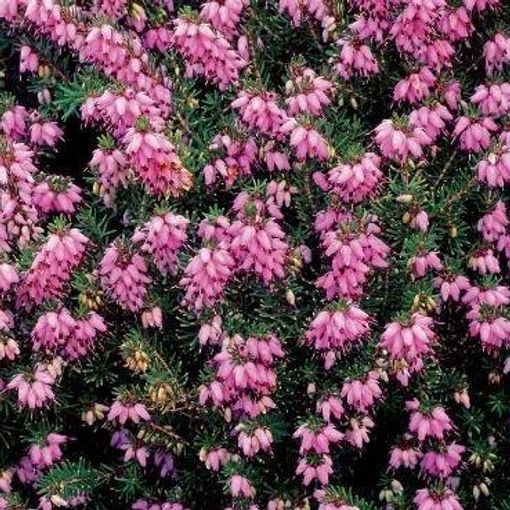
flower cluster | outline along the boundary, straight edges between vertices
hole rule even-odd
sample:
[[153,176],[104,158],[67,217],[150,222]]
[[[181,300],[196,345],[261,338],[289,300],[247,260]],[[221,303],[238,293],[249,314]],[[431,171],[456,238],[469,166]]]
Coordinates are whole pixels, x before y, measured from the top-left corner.
[[0,375],[0,510],[125,507],[134,510],[283,510],[288,509],[359,510],[379,506],[389,510],[453,510],[506,507],[509,492],[508,377],[510,370],[510,221],[507,202],[510,179],[510,9],[504,0],[350,0],[346,3],[320,0],[207,0],[199,4],[164,0],[0,0]]

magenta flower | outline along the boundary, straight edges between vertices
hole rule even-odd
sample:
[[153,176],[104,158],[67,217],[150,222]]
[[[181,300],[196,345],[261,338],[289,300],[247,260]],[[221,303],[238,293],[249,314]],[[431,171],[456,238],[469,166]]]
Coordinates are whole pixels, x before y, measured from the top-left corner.
[[101,286],[118,305],[125,310],[136,312],[142,309],[147,292],[147,286],[151,281],[148,275],[147,267],[143,258],[138,253],[130,254],[126,246],[120,242],[112,243],[106,251],[99,267],[99,274],[101,278]]
[[381,158],[374,153],[368,152],[361,156],[351,161],[339,165],[329,170],[326,178],[323,174],[316,172],[314,175],[314,180],[320,188],[338,197],[343,201],[347,203],[358,203],[375,195],[382,179],[383,175],[380,169],[381,162]]
[[389,159],[395,160],[401,164],[405,164],[409,158],[421,159],[424,154],[423,150],[432,143],[432,139],[423,128],[414,126],[410,119],[402,122],[402,125],[396,123],[390,119],[386,119],[375,128],[375,141],[379,147],[383,155]]
[[438,451],[430,451],[424,454],[423,458],[421,459],[420,466],[423,471],[430,476],[438,477],[443,479],[448,478],[461,463],[461,454],[465,452],[465,447],[457,444],[454,442],[443,447]]
[[213,30],[209,24],[203,23],[197,23],[193,20],[179,17],[174,20],[175,27],[172,44],[185,60],[188,76],[201,75],[216,84],[220,90],[225,90],[229,84],[237,84],[240,70],[247,64],[234,49],[220,32]]
[[62,294],[74,270],[81,262],[85,254],[86,247],[89,241],[78,229],[71,228],[50,235],[37,253],[28,271],[22,277],[18,288],[16,305],[29,311],[35,305],[39,305],[50,299],[59,298]]
[[453,430],[453,424],[443,407],[439,406],[433,408],[429,411],[423,413],[420,409],[420,402],[416,399],[406,403],[407,409],[411,411],[411,415],[409,425],[409,432],[417,437],[421,443],[428,438],[435,438],[440,440],[444,439],[445,433]]
[[440,510],[463,510],[463,508],[460,504],[451,490],[446,489],[442,492],[435,492],[428,489],[419,489],[413,501],[417,510],[426,510],[434,508]]
[[49,176],[43,181],[35,186],[33,193],[33,201],[36,208],[43,214],[61,213],[70,214],[75,214],[78,205],[82,202],[81,189],[69,180],[58,176]]
[[187,239],[187,229],[189,224],[189,220],[179,215],[175,214],[169,213],[158,215],[153,217],[145,224],[137,228],[131,240],[136,244],[140,244],[141,251],[152,258],[161,274],[176,274],[178,267],[178,256],[183,246]]
[[325,354],[326,364],[326,368],[330,368],[336,359],[340,357],[344,354],[352,347],[360,343],[367,335],[370,329],[370,317],[358,307],[351,303],[339,302],[333,311],[325,310],[320,312],[310,325],[305,337],[307,343],[314,346],[314,348]]

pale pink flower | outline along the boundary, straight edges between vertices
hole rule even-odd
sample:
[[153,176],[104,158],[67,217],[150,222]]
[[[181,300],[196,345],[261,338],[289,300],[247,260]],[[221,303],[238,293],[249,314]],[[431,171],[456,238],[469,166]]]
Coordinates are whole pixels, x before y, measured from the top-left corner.
[[92,8],[92,12],[96,15],[104,15],[114,20],[117,20],[127,14],[127,0],[94,0]]
[[413,273],[414,277],[418,278],[422,278],[429,271],[440,271],[443,269],[443,265],[438,256],[438,252],[430,251],[432,252],[423,252],[413,257],[409,260],[409,264]]
[[146,187],[151,194],[158,196],[166,195],[178,197],[191,188],[192,184],[192,175],[182,164],[173,146],[163,133],[150,131],[149,122],[146,118],[140,116],[137,127],[129,128],[122,141],[126,146],[125,152],[129,162],[135,170],[139,179]]
[[95,312],[91,312],[86,316],[74,318],[66,308],[62,307],[56,312],[47,312],[39,317],[31,333],[32,347],[33,351],[42,351],[47,353],[58,354],[65,358],[74,360],[84,357],[93,349],[99,336],[107,330],[106,325],[102,317]]
[[314,496],[320,504],[319,505],[318,510],[360,510],[357,506],[350,505],[344,498],[337,493],[334,488],[331,491],[327,489],[319,489],[314,492]]
[[100,186],[100,193],[106,206],[112,206],[115,199],[118,187],[126,185],[128,179],[127,158],[125,154],[119,150],[112,147],[102,147],[101,143],[99,148],[95,149],[92,159],[88,165],[92,168],[97,168]]
[[379,72],[379,66],[377,61],[373,55],[370,47],[357,40],[351,40],[345,39],[338,39],[336,43],[340,50],[337,62],[334,67],[335,72],[346,80],[350,80],[355,74],[366,78]]
[[487,41],[484,45],[483,54],[485,61],[485,67],[486,71],[489,76],[493,75],[495,71],[501,71],[504,65],[510,63],[510,38],[505,34],[498,32],[492,39]]
[[422,358],[434,352],[432,346],[436,339],[436,335],[432,329],[433,323],[432,319],[420,313],[416,312],[409,319],[404,322],[393,322],[387,325],[384,332],[381,337],[380,347],[388,351],[389,358],[398,367],[404,362],[404,368],[396,368],[397,378],[404,369],[404,371],[399,378],[403,384],[407,384],[407,379],[409,374],[420,371],[423,367],[423,363]]
[[423,210],[419,210],[412,218],[410,224],[411,227],[422,232],[427,232],[429,225],[429,218],[427,212]]
[[484,118],[475,118],[466,116],[458,117],[453,133],[453,137],[458,138],[461,149],[467,152],[479,152],[490,147],[492,133],[498,131],[498,127],[492,119],[486,117]]
[[61,450],[61,445],[65,444],[69,439],[64,435],[54,433],[50,433],[44,440],[43,444],[32,444],[29,450],[28,455],[33,465],[38,469],[48,468],[63,458],[63,453]]
[[221,344],[221,339],[223,334],[222,323],[222,318],[218,315],[214,315],[212,319],[208,322],[203,323],[200,328],[198,335],[200,345],[217,345]]
[[504,346],[508,346],[510,342],[510,322],[503,314],[501,307],[496,307],[485,304],[480,305],[474,304],[466,316],[469,321],[469,334],[473,337],[479,337],[484,349],[490,352],[496,352]]
[[9,382],[6,386],[7,390],[17,390],[17,403],[20,408],[27,407],[32,410],[38,408],[47,407],[50,403],[54,401],[55,397],[52,386],[55,382],[55,377],[42,367],[36,367],[34,371],[28,374],[16,374]]
[[446,413],[443,407],[439,406],[435,407],[428,411],[424,411],[420,410],[420,402],[416,399],[406,402],[407,409],[411,411],[411,415],[409,425],[409,432],[414,435],[421,443],[428,438],[435,438],[441,440],[445,438],[445,433],[453,430],[453,425],[452,421]]
[[38,118],[33,120],[29,129],[30,143],[36,146],[43,146],[54,147],[58,141],[63,139],[63,130],[53,121],[43,121]]
[[410,469],[414,469],[418,463],[420,458],[422,457],[422,453],[418,450],[410,447],[408,448],[393,447],[391,451],[389,464],[393,469],[397,469],[403,467]]
[[0,291],[4,294],[8,292],[13,286],[15,284],[19,282],[19,276],[15,267],[16,266],[4,262],[0,264]]
[[230,461],[231,455],[226,448],[218,447],[220,448],[204,449],[201,450],[199,456],[201,461],[204,462],[207,468],[215,472],[219,471],[221,467],[225,465]]
[[301,458],[295,473],[303,476],[303,484],[307,487],[311,482],[316,479],[323,485],[329,485],[329,476],[333,474],[332,460],[330,456],[326,454],[322,454],[317,460],[314,456],[313,464],[306,458]]
[[422,128],[431,139],[432,141],[436,141],[446,129],[447,123],[453,119],[453,116],[445,106],[439,104],[433,107],[424,106],[412,111],[409,116],[410,125],[413,127]]
[[510,182],[510,149],[508,145],[504,144],[502,146],[494,148],[487,154],[485,158],[480,160],[477,166],[477,177],[479,181],[492,188],[502,188]]
[[344,410],[341,399],[338,397],[333,395],[325,398],[320,402],[317,403],[317,411],[327,423],[331,422],[333,418],[340,420],[344,414]]
[[496,242],[503,236],[507,234],[507,229],[510,224],[510,222],[507,216],[506,205],[500,199],[493,208],[493,209],[480,218],[477,225],[477,230],[481,233],[484,240],[492,243]]
[[20,354],[19,344],[12,338],[4,335],[0,335],[0,361],[6,359],[12,361]]
[[496,258],[492,249],[491,248],[477,250],[469,259],[469,267],[483,275],[500,273],[501,270],[498,259]]
[[331,270],[317,280],[316,285],[324,289],[328,300],[337,298],[348,299],[359,299],[370,274],[374,271],[388,268],[387,258],[389,254],[389,248],[379,237],[381,230],[377,222],[377,218],[373,216],[361,221],[348,214],[339,213],[330,209],[317,213],[315,228],[320,233],[325,255],[331,259]]
[[381,158],[374,153],[368,152],[360,157],[350,161],[341,164],[329,170],[326,178],[323,174],[316,172],[313,176],[315,181],[324,191],[328,191],[342,199],[342,201],[349,203],[357,203],[373,196],[376,192],[382,180],[383,176],[381,169]]
[[336,429],[334,425],[330,423],[324,426],[316,427],[306,423],[302,425],[294,432],[293,437],[301,439],[301,443],[299,452],[302,456],[310,453],[325,454],[330,454],[330,444],[335,444],[340,442],[343,438],[343,434]]
[[466,388],[463,389],[455,392],[454,395],[455,402],[461,405],[465,408],[468,409],[471,407],[471,403],[469,394]]
[[281,136],[280,131],[282,126],[288,119],[286,112],[277,105],[278,95],[273,92],[265,92],[260,94],[256,94],[242,90],[237,97],[231,104],[231,109],[238,110],[242,121],[251,129],[270,136],[275,137]]
[[273,442],[273,436],[269,428],[260,426],[253,429],[248,432],[249,429],[242,423],[235,428],[239,432],[237,440],[238,446],[246,457],[252,457],[261,451],[269,451]]
[[224,1],[210,0],[202,4],[200,12],[200,17],[205,21],[211,24],[215,29],[221,33],[228,39],[232,39],[238,32],[238,26],[240,23],[242,12],[248,3],[246,0],[226,0]]
[[490,8],[495,8],[501,4],[501,0],[462,0],[465,6],[469,11],[473,10],[477,10],[481,13],[486,10]]
[[312,125],[299,123],[294,119],[290,119],[281,126],[280,133],[290,134],[290,138],[289,142],[297,159],[303,161],[309,158],[315,158],[319,160],[324,161],[329,158],[329,143]]
[[210,186],[215,184],[218,176],[222,178],[227,189],[231,188],[238,178],[252,176],[252,170],[258,162],[258,149],[257,145],[252,137],[245,140],[233,140],[229,135],[216,135],[209,147],[210,149],[225,153],[223,157],[218,158],[205,166],[203,171],[206,185]]
[[12,141],[18,141],[27,135],[27,124],[30,116],[24,106],[16,105],[5,110],[1,118],[0,126],[5,136]]
[[398,121],[398,123],[390,119],[385,119],[375,130],[375,141],[379,147],[383,155],[389,159],[393,159],[402,164],[406,163],[409,158],[415,158],[419,159],[423,157],[423,149],[432,143],[432,139],[422,127],[413,127],[409,120]]
[[341,396],[348,405],[356,411],[362,413],[366,413],[374,406],[377,401],[381,399],[383,394],[378,382],[379,376],[376,371],[370,371],[366,376],[360,379],[349,380],[344,383],[341,390]]
[[485,85],[483,84],[476,87],[475,92],[470,99],[471,103],[478,106],[482,114],[486,116],[499,116],[507,113],[510,109],[510,84],[506,82],[502,83],[493,83],[489,85]]
[[248,479],[238,474],[234,474],[230,480],[230,492],[232,496],[236,498],[239,497],[253,498],[255,495],[255,488],[253,487]]
[[294,116],[298,114],[308,114],[316,116],[321,116],[325,107],[331,103],[330,97],[333,91],[333,83],[326,79],[317,75],[312,69],[308,68],[298,67],[294,72],[294,76],[287,82],[285,87],[286,93],[290,96],[286,100],[288,107],[288,112],[289,116]]
[[210,401],[214,407],[228,406],[239,416],[246,416],[253,418],[276,406],[270,397],[276,385],[276,373],[274,369],[274,365],[278,359],[284,356],[280,343],[274,335],[268,335],[264,337],[251,337],[245,340],[238,335],[224,341],[221,351],[213,357],[211,363],[215,371],[215,377],[210,384],[202,386],[200,390],[199,401],[203,405]]
[[163,320],[161,308],[157,306],[151,308],[147,308],[142,311],[141,318],[143,328],[147,329],[150,328],[156,328],[161,329],[163,325]]
[[107,421],[116,421],[120,424],[123,425],[129,421],[136,424],[142,421],[148,421],[151,419],[144,404],[138,403],[124,402],[120,400],[116,400],[112,405],[107,416]]
[[362,449],[365,444],[369,443],[370,439],[370,432],[375,424],[372,419],[367,416],[360,418],[351,418],[349,422],[349,427],[345,433],[345,440],[349,443],[354,447],[358,449]]
[[434,279],[435,287],[440,289],[441,297],[443,301],[451,300],[455,302],[459,302],[462,293],[470,289],[471,287],[469,280],[464,275],[448,274],[443,276],[439,276]]
[[461,100],[461,87],[460,83],[456,80],[452,80],[440,85],[440,92],[444,101],[445,101],[447,105],[450,110],[457,110]]
[[184,276],[179,283],[186,291],[183,301],[197,311],[211,307],[224,296],[225,289],[227,284],[231,278],[235,267],[235,261],[228,251],[220,246],[213,248],[201,248],[196,256],[191,259],[184,272]]
[[420,102],[427,98],[431,93],[431,89],[435,86],[437,79],[429,68],[423,67],[419,72],[413,73],[406,78],[398,82],[393,91],[393,99],[398,102],[405,101],[412,103]]
[[39,65],[39,61],[37,53],[34,52],[30,46],[23,45],[20,50],[20,59],[19,70],[21,74],[27,72],[34,73],[38,71]]
[[[238,265],[237,269],[248,273],[253,272],[268,286],[278,279],[282,279],[285,275],[285,266],[288,256],[289,248],[286,242],[286,236],[279,224],[272,218],[267,218],[264,212],[266,204],[259,204],[251,199],[246,193],[242,193],[236,198],[235,207],[238,219],[232,223],[228,230],[231,240],[229,249]],[[267,210],[272,210],[270,205]]]
[[439,22],[440,29],[447,37],[451,41],[457,41],[469,38],[474,31],[474,27],[469,12],[463,5],[459,7],[449,7],[442,16]]

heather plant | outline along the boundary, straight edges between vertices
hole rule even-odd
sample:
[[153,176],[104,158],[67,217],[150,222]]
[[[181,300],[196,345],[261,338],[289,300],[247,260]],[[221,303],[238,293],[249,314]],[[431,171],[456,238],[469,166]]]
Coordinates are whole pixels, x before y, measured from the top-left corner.
[[0,0],[0,510],[79,508],[95,510],[510,510],[510,219],[507,211],[510,179],[510,3],[506,0],[219,0],[192,2],[174,0]]

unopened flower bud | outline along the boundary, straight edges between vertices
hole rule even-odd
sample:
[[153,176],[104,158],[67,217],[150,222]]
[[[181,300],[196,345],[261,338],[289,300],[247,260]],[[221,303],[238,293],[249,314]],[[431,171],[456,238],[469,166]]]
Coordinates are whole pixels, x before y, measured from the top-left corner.
[[295,296],[294,292],[290,289],[289,288],[286,292],[286,299],[288,303],[292,306],[296,305],[295,304]]
[[489,383],[495,385],[499,385],[501,380],[501,376],[498,372],[494,371],[493,371],[489,373],[488,378]]
[[50,498],[51,503],[56,506],[59,507],[68,507],[69,505],[69,503],[59,495],[52,495]]
[[397,197],[396,200],[399,203],[409,204],[410,203],[414,200],[414,196],[411,194],[402,194]]
[[404,489],[403,486],[398,480],[394,479],[393,481],[392,479],[391,485],[392,489],[395,494],[400,494],[402,493]]

